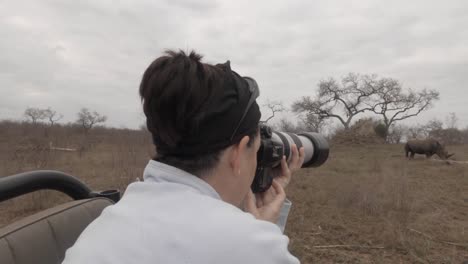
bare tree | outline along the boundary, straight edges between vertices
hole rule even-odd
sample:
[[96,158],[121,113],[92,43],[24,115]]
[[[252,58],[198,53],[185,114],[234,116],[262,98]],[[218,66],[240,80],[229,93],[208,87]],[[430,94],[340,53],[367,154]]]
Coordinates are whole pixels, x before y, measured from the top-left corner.
[[424,127],[419,125],[414,125],[416,126],[412,126],[408,127],[407,132],[407,139],[422,139],[427,137],[426,132]]
[[451,112],[446,118],[446,120],[447,128],[452,129],[456,129],[458,125],[458,118],[454,112]]
[[315,114],[309,113],[308,113],[301,117],[301,121],[298,126],[302,128],[302,131],[313,132],[320,132],[324,128],[326,124],[326,120],[322,118]]
[[393,144],[397,144],[401,143],[403,136],[408,129],[408,128],[402,125],[398,124],[395,124],[391,126],[387,134],[386,142]]
[[[449,127],[448,125],[445,129],[441,120],[433,119],[423,126],[426,136],[432,138],[439,140],[442,144],[462,144],[464,141],[464,133],[456,127],[456,122],[449,123]],[[455,117],[454,114],[450,114],[448,119]],[[456,121],[456,119],[452,119],[454,120]]]
[[279,123],[275,125],[275,130],[281,131],[284,132],[288,132],[297,133],[298,131],[297,127],[294,123],[289,120],[285,118],[282,118],[279,122]]
[[362,75],[350,73],[347,76],[343,77],[341,83],[332,78],[325,81],[320,81],[318,85],[319,88],[317,96],[313,98],[306,96],[295,102],[292,107],[293,111],[297,113],[305,113],[315,115],[319,120],[332,119],[336,119],[343,125],[346,130],[349,129],[352,119],[359,114],[373,109],[373,105],[370,105],[372,97],[376,92],[373,85],[367,85],[371,82],[374,82],[377,77],[374,75]]
[[397,80],[389,78],[383,78],[375,82],[370,83],[367,85],[372,86],[372,90],[376,91],[376,97],[375,99],[377,103],[372,103],[372,111],[377,114],[382,116],[383,121],[387,131],[395,123],[418,115],[432,106],[433,102],[439,99],[439,94],[437,91],[424,89],[424,90],[417,92],[410,89],[406,92],[403,89],[401,85]]
[[308,123],[306,119],[298,120],[298,122],[294,122],[289,119],[285,118],[283,118],[279,120],[279,122],[274,124],[273,127],[275,130],[285,132],[299,133],[304,132],[318,132],[318,130],[322,127],[322,123],[320,123],[315,120],[309,120],[309,122]]
[[82,108],[78,114],[78,118],[76,122],[82,126],[86,134],[87,133],[88,133],[91,128],[96,124],[105,122],[107,120],[107,116],[101,115],[95,111],[91,112],[88,108]]
[[443,129],[443,122],[435,118],[431,120],[430,120],[427,124],[423,126],[423,128],[426,132],[427,136],[428,135],[433,131],[438,131]]
[[443,122],[435,118],[422,125],[415,125],[408,127],[407,131],[407,135],[408,139],[424,139],[430,137],[439,137],[437,136],[443,129]]
[[63,116],[62,114],[58,114],[54,109],[53,111],[50,107],[44,110],[44,117],[48,119],[50,123],[50,124],[52,127],[55,123],[56,122],[63,118]]
[[38,121],[45,119],[45,113],[43,109],[29,107],[25,110],[24,115],[25,117],[30,120],[33,124],[37,124]]
[[261,122],[267,123],[270,120],[275,117],[275,113],[282,112],[284,112],[286,109],[281,101],[273,101],[267,100],[267,101],[263,106],[267,107],[273,113],[265,120]]

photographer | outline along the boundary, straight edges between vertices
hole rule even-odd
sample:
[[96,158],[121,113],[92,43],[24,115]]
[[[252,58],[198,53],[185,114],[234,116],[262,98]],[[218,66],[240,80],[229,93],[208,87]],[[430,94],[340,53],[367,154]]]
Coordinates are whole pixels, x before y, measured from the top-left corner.
[[260,146],[259,124],[260,112],[255,100],[258,95],[258,86],[252,78],[242,77],[232,70],[229,63],[212,65],[201,62],[201,56],[193,52],[187,55],[183,52],[168,51],[165,55],[152,62],[143,75],[140,87],[140,92],[148,129],[152,135],[157,154],[147,165],[144,172],[144,181],[130,184],[120,202],[105,209],[99,218],[89,225],[66,255],[64,263],[233,263],[264,263],[279,264],[300,262],[287,250],[288,238],[280,231],[285,227],[275,223],[286,221],[279,219],[286,197],[284,190],[291,178],[291,173],[301,167],[304,159],[304,150],[293,146],[291,160],[288,165],[284,158],[271,187],[265,192],[253,195],[251,188],[257,165],[257,152]]

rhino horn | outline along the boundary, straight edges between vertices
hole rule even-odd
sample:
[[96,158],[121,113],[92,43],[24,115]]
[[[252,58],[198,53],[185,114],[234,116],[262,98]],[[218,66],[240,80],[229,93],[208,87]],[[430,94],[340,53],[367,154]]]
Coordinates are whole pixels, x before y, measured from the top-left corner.
[[448,158],[452,157],[455,153],[450,153],[452,154],[448,154],[447,157]]

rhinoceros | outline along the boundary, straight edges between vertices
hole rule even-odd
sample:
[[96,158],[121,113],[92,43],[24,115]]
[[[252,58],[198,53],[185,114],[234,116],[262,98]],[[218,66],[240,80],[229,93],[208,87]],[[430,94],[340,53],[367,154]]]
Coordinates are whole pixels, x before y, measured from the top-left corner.
[[407,158],[410,152],[410,158],[414,158],[414,154],[424,154],[428,158],[432,157],[436,153],[441,159],[445,160],[454,155],[455,154],[448,154],[443,145],[438,141],[434,139],[426,139],[424,140],[412,140],[408,141],[405,145],[405,151]]

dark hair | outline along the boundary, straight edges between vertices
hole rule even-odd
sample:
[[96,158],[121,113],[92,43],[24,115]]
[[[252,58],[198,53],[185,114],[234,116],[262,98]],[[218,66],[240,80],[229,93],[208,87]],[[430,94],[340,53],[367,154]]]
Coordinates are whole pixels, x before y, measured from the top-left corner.
[[[146,70],[141,81],[139,92],[143,103],[143,109],[147,119],[147,128],[153,135],[157,135],[159,139],[169,146],[176,146],[185,134],[195,131],[204,118],[204,111],[209,105],[211,98],[221,91],[224,78],[224,73],[219,67],[201,62],[202,56],[192,51],[187,55],[182,50],[178,52],[166,50],[165,55],[154,60]],[[211,169],[216,165],[223,150],[220,150],[202,155],[184,156],[163,155],[158,153],[156,145],[156,155],[154,159],[198,176],[204,172]],[[249,148],[257,136],[256,132],[249,135],[250,139],[248,144]]]

